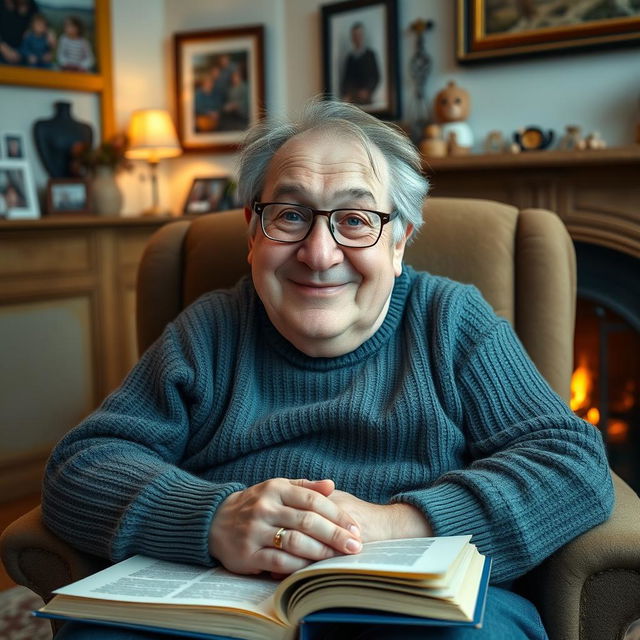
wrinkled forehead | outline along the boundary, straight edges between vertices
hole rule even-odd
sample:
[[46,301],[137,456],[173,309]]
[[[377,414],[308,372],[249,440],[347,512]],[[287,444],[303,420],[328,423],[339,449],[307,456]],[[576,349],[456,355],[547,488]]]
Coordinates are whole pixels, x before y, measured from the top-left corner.
[[386,196],[388,180],[388,169],[387,162],[378,147],[359,138],[356,134],[330,127],[302,132],[290,139],[275,153],[268,166],[265,178],[265,191],[273,192],[283,185],[290,183],[312,190],[326,189],[334,185],[366,186],[375,193],[376,199]]

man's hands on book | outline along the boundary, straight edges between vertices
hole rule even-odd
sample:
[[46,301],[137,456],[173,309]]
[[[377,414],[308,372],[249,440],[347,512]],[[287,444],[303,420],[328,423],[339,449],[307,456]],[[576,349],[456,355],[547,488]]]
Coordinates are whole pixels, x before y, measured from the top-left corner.
[[[209,552],[226,568],[234,573],[248,574],[266,571],[282,575],[287,575],[315,561],[341,554],[357,553],[362,549],[359,525],[355,518],[336,501],[329,499],[336,491],[332,480],[313,481],[300,479],[275,478],[232,494],[226,498],[217,510],[209,534]],[[280,528],[285,528],[280,549],[274,547],[274,537]]]

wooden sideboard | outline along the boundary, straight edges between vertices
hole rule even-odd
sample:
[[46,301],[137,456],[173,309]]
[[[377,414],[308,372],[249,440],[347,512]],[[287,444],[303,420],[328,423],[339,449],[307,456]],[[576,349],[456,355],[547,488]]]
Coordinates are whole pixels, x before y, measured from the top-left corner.
[[116,387],[137,359],[135,327],[135,292],[137,267],[147,240],[157,228],[176,219],[168,217],[117,218],[76,216],[44,218],[30,221],[0,221],[0,502],[38,491],[44,463],[53,444]]
[[[543,151],[514,154],[493,154],[424,159],[424,169],[432,184],[431,194],[437,196],[468,197],[487,198],[515,205],[521,208],[536,207],[555,211],[563,221],[574,241],[596,244],[626,253],[640,259],[640,144],[622,148],[580,151]],[[423,232],[429,232],[427,219]]]

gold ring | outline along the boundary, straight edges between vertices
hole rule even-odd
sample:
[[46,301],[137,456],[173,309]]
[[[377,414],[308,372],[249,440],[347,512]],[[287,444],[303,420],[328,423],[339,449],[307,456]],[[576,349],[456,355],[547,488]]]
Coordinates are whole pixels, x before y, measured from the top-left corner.
[[275,534],[273,538],[273,546],[278,549],[281,549],[283,544],[283,537],[286,531],[286,529],[281,527],[278,530]]

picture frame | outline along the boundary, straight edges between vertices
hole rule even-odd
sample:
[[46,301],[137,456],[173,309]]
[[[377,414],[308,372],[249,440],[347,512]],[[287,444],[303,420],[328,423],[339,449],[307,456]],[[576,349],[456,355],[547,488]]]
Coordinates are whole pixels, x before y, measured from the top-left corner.
[[[515,57],[563,53],[596,48],[640,44],[640,8],[633,8],[629,5],[629,15],[623,15],[623,10],[612,3],[608,6],[602,5],[583,14],[575,14],[576,7],[567,3],[566,7],[555,6],[556,14],[546,13],[552,5],[542,0],[533,0],[534,15],[525,16],[517,0],[457,0],[457,58],[460,63],[484,62]],[[575,13],[568,13],[571,8]]]
[[36,219],[40,217],[40,212],[38,200],[29,164],[25,160],[0,159],[0,218],[7,219]]
[[[86,32],[81,37],[87,41],[96,63],[87,71],[30,66],[17,62],[9,62],[0,65],[0,84],[4,84],[60,90],[70,90],[94,93],[99,96],[102,131],[104,138],[111,136],[116,130],[113,106],[113,95],[110,0],[49,0],[38,5],[38,13],[43,14],[56,39],[53,59],[56,59],[66,18],[75,18],[80,20],[80,29]],[[28,25],[22,35],[15,34],[16,43],[29,30]],[[41,61],[33,64],[46,64]]]
[[236,150],[240,145],[246,131],[262,117],[265,103],[264,59],[264,27],[260,25],[242,27],[178,33],[174,34],[175,94],[178,135],[184,152],[205,151],[223,152]]
[[193,179],[192,183],[183,208],[183,215],[189,215],[194,214],[199,215],[232,209],[236,206],[233,189],[233,184],[229,177],[212,176],[214,177],[197,177]]
[[324,92],[327,97],[354,103],[373,115],[386,120],[400,120],[401,106],[399,72],[397,0],[349,0],[322,6],[322,49]]
[[0,146],[1,150],[0,157],[12,160],[22,160],[26,159],[25,137],[22,133],[14,132],[2,132],[0,135]]
[[46,208],[47,215],[85,215],[91,213],[91,200],[90,183],[88,180],[80,178],[50,178],[47,183]]

